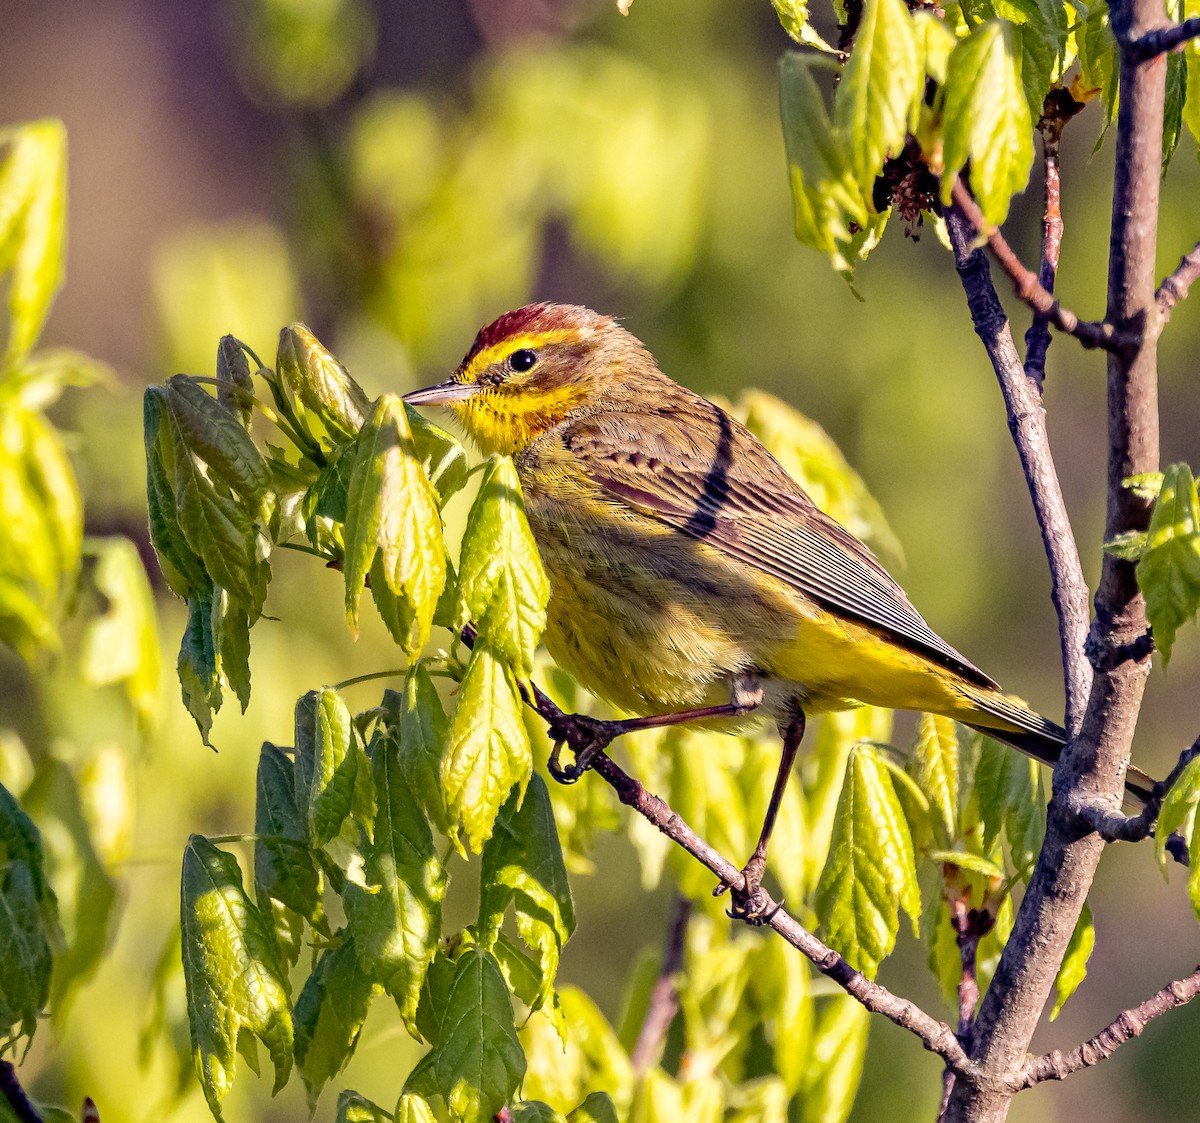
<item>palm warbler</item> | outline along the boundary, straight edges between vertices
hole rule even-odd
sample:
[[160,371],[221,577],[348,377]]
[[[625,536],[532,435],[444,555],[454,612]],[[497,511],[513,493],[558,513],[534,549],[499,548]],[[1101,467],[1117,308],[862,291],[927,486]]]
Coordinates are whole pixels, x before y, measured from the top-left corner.
[[[551,586],[545,641],[551,655],[588,689],[640,719],[595,725],[597,745],[628,729],[763,710],[779,723],[785,748],[772,807],[778,802],[803,731],[804,715],[865,704],[945,714],[1051,764],[1065,740],[1061,728],[1011,696],[931,630],[898,584],[859,540],[819,509],[750,431],[715,405],[666,377],[642,343],[613,320],[582,307],[537,304],[509,312],[482,330],[451,380],[407,395],[410,404],[448,406],[483,451],[514,456],[527,512]],[[761,877],[773,810],[745,875],[750,891]]]

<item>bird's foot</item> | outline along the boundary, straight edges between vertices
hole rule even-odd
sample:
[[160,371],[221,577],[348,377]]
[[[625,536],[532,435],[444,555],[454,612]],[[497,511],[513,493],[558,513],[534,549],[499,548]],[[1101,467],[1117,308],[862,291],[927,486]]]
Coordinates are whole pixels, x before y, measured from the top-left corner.
[[[579,714],[560,714],[549,723],[548,732],[554,743],[548,763],[548,770],[555,780],[563,784],[573,784],[588,770],[596,757],[605,750],[615,737],[623,731],[620,722],[595,718]],[[567,765],[560,765],[560,754],[564,745],[570,748],[574,756],[574,763]]]
[[[739,888],[730,886],[731,906],[726,912],[733,919],[742,920],[755,927],[768,924],[781,905],[772,902],[760,885],[765,871],[765,855],[755,852],[742,871],[743,885]],[[721,884],[714,891],[714,895],[720,896],[727,887]]]

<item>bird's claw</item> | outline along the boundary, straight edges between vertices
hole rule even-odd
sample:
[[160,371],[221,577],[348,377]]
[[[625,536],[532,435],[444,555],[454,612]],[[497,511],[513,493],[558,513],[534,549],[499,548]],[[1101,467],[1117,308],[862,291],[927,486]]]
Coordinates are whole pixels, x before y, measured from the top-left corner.
[[741,920],[755,927],[768,924],[782,906],[782,902],[773,902],[761,886],[766,861],[755,854],[741,872],[743,884],[739,887],[722,884],[713,889],[714,896],[721,896],[728,888],[731,899],[731,907],[725,911],[731,919]]
[[[547,765],[548,771],[557,782],[566,785],[574,784],[591,766],[596,757],[603,752],[620,731],[618,723],[576,714],[561,714],[550,721],[548,731],[554,743]],[[575,757],[574,762],[568,765],[560,765],[560,754],[564,746],[569,746]]]

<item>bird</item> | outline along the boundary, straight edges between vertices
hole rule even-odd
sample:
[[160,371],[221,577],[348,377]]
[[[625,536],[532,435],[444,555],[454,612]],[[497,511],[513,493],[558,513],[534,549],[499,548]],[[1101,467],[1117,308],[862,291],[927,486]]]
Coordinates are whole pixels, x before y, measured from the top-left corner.
[[[624,731],[687,721],[725,719],[728,726],[764,714],[778,725],[784,748],[760,842],[743,871],[742,902],[753,897],[764,874],[769,834],[809,716],[864,705],[943,714],[1052,766],[1066,741],[1063,729],[1010,694],[935,633],[866,545],[819,508],[752,432],[719,406],[664,375],[646,346],[615,319],[580,306],[538,302],[506,313],[481,329],[462,362],[447,381],[404,395],[409,405],[447,407],[484,455],[501,453],[513,458],[527,515],[550,585],[544,643],[555,662],[591,692],[634,717],[590,724],[592,753]],[[588,761],[576,745],[576,765],[558,778],[575,780]],[[1130,790],[1145,800],[1149,792],[1130,780]],[[579,732],[569,721],[554,733]]]

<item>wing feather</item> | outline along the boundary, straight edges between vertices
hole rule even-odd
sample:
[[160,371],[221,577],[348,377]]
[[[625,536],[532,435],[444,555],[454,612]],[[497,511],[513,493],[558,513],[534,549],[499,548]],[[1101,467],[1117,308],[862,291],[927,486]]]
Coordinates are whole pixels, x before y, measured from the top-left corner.
[[677,407],[670,413],[606,413],[575,420],[560,430],[563,444],[595,485],[613,501],[630,506],[735,559],[778,578],[832,610],[849,615],[888,634],[907,647],[945,665],[979,686],[994,688],[996,684],[936,634],[865,545],[821,511],[752,434],[713,404],[696,397],[684,417]]

